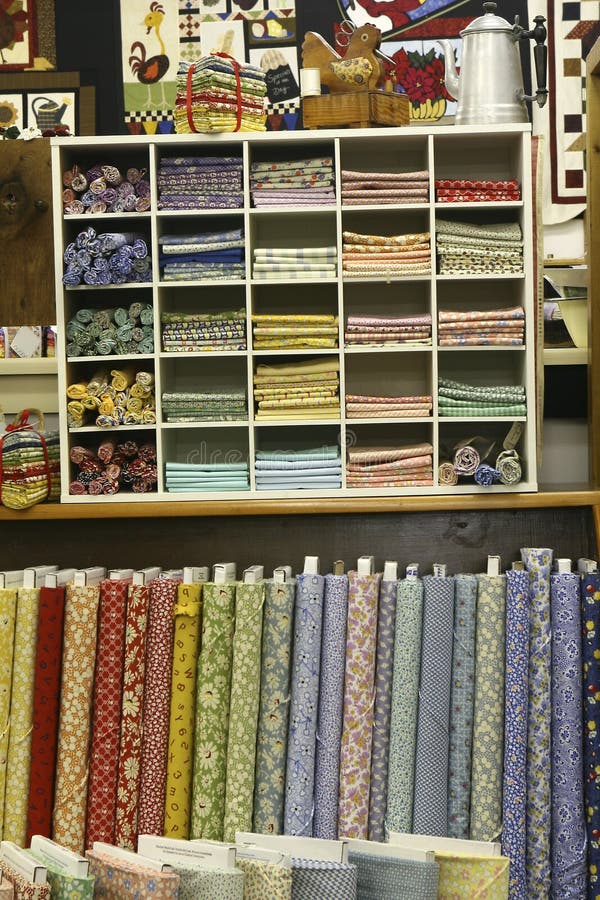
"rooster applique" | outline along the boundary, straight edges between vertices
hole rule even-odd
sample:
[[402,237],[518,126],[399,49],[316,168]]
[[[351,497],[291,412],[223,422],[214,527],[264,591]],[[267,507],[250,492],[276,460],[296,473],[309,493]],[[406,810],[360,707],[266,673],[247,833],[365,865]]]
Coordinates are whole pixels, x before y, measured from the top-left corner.
[[319,34],[307,31],[302,47],[302,67],[319,69],[321,77],[321,84],[326,86],[330,92],[341,92],[374,90],[383,83],[385,70],[382,60],[378,54],[381,41],[381,31],[369,22],[354,31],[350,37],[344,57],[335,51]]

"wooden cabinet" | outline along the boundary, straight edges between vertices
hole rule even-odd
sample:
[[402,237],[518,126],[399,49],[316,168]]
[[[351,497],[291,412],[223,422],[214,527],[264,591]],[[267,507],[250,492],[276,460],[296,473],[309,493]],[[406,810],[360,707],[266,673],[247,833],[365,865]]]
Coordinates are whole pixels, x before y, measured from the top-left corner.
[[[66,412],[66,385],[91,377],[98,368],[121,368],[124,364],[152,370],[156,381],[157,421],[153,426],[118,426],[118,435],[157,442],[158,492],[139,496],[147,500],[224,500],[418,496],[536,491],[532,221],[529,127],[515,124],[484,133],[472,127],[409,128],[232,135],[53,140],[57,313],[60,336],[77,309],[127,306],[135,298],[154,309],[154,352],[129,358],[121,356],[68,356],[64,339],[58,349],[64,502],[93,500],[67,494],[71,476],[70,447],[78,443],[93,449],[109,432],[93,424],[69,429]],[[257,491],[254,464],[256,451],[338,445],[344,458],[347,446],[392,446],[425,441],[433,446],[434,480],[433,487],[349,488],[343,459],[341,487],[306,491]],[[476,434],[499,447],[514,421],[512,417],[444,418],[436,395],[439,376],[485,386],[518,385],[526,389],[526,415],[519,417],[522,433],[518,449],[523,463],[523,479],[518,485],[483,488],[473,482],[450,486],[439,484],[436,470],[447,448]],[[339,363],[341,412],[329,418],[264,421],[256,418],[253,400],[253,375],[258,364],[331,356]],[[158,207],[157,175],[163,156],[235,155],[243,159],[244,206],[233,210],[163,210]],[[519,222],[524,237],[523,271],[513,275],[437,274],[435,259],[436,222],[440,217],[478,224]],[[100,232],[134,231],[142,234],[150,247],[153,261],[152,279],[148,284],[64,287],[62,280],[64,248],[87,226]],[[147,169],[153,191],[150,212],[62,216],[61,174],[75,164],[86,167],[99,161]],[[158,263],[160,236],[216,230],[243,227],[246,242],[245,277],[224,281],[164,282]],[[252,204],[249,175],[253,161],[296,160],[318,155],[334,158],[337,200],[334,205],[256,208]],[[375,234],[431,233],[432,274],[347,279],[342,273],[342,233],[347,230]],[[246,349],[180,353],[166,352],[161,342],[161,315],[166,312],[206,312],[245,309],[247,333]],[[440,308],[461,311],[488,309],[520,304],[525,310],[525,343],[520,346],[438,346],[437,312]],[[251,315],[274,312],[288,314],[325,313],[339,317],[338,346],[327,350],[255,349],[252,338]],[[412,204],[344,205],[341,200],[340,175],[342,169],[382,172],[429,171],[428,198]],[[166,422],[159,401],[165,391],[210,389],[225,386],[246,390],[249,412],[246,421]],[[348,315],[431,314],[433,339],[430,346],[344,346],[344,327]],[[250,491],[168,493],[165,484],[165,464],[218,457],[249,461]],[[337,274],[331,277],[274,280],[252,275],[253,251],[258,248],[336,246]],[[425,418],[347,419],[344,394],[378,394],[433,395],[433,413]],[[435,178],[518,179],[522,199],[500,202],[436,203],[434,187]],[[119,491],[110,502],[131,499],[131,494]]]

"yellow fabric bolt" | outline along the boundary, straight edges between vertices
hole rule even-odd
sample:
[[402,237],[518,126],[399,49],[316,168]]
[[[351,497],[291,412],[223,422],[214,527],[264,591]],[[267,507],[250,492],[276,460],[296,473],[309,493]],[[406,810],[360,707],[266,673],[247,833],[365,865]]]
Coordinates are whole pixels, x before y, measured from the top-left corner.
[[435,857],[440,866],[438,900],[463,900],[476,897],[480,900],[507,900],[509,888],[509,859],[505,857],[472,857],[464,855],[450,854],[436,851]]
[[16,589],[0,589],[0,814],[0,840],[3,836],[4,805],[6,781],[6,771],[9,741],[11,693],[17,594]]

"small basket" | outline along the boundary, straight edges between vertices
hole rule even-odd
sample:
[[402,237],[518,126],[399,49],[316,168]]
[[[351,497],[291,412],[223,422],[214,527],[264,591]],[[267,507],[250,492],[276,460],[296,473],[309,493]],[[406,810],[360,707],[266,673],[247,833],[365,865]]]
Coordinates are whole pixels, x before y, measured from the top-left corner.
[[[22,510],[47,500],[59,500],[60,490],[59,432],[44,433],[44,418],[41,410],[24,410],[16,416],[12,424],[7,427],[6,434],[0,437],[0,494],[2,505],[15,510]],[[31,413],[37,417],[36,427],[28,421]]]
[[306,96],[302,101],[303,124],[305,128],[334,127],[345,126],[362,128],[382,125],[399,126],[408,125],[410,121],[410,102],[407,95],[384,91],[358,91],[346,93],[332,93],[316,96]]

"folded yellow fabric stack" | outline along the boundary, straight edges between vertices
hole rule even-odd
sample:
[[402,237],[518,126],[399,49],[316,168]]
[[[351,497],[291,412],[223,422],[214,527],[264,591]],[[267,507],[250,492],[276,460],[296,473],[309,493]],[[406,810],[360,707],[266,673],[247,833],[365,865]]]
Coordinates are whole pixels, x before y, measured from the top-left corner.
[[335,348],[338,344],[338,316],[324,314],[320,315],[270,315],[252,315],[254,349],[301,348]]
[[339,358],[331,356],[318,359],[273,365],[258,365],[254,377],[254,395],[257,405],[255,417],[261,419],[338,418],[340,413],[339,382]]

